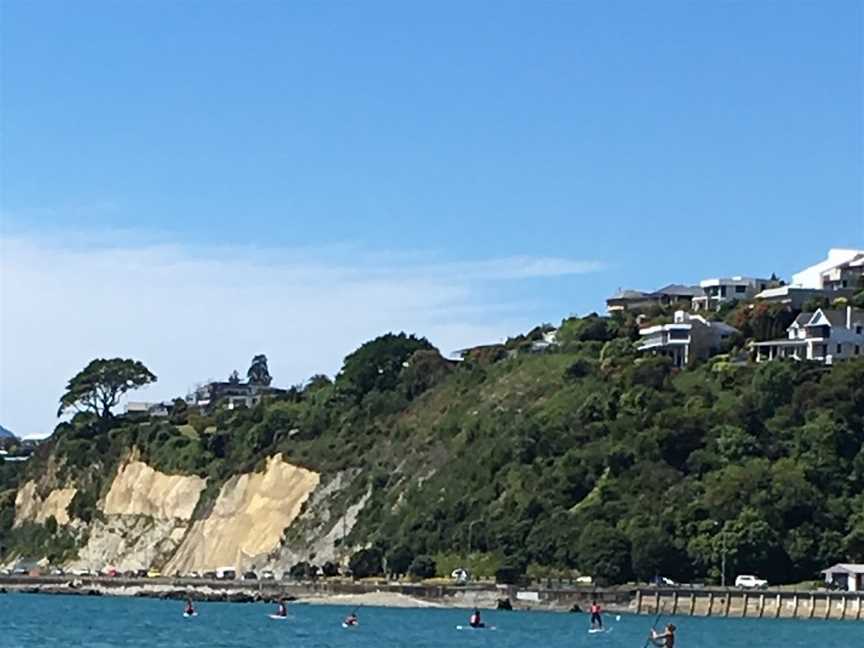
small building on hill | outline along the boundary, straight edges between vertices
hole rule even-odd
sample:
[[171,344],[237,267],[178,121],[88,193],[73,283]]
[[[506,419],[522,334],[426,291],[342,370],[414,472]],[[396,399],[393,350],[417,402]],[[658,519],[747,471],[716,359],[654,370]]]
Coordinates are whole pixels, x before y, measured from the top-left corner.
[[606,300],[608,313],[643,310],[655,306],[663,307],[674,306],[690,306],[693,299],[705,295],[701,287],[676,284],[670,284],[657,290],[650,292],[628,289],[621,289]]
[[198,387],[186,397],[187,404],[202,410],[210,410],[218,403],[224,403],[228,409],[234,409],[238,407],[246,407],[250,408],[258,404],[262,397],[286,394],[286,390],[264,385],[228,381],[224,382],[215,381],[207,383]]
[[694,311],[705,310],[717,310],[724,304],[731,302],[751,299],[758,293],[767,289],[780,286],[782,282],[773,278],[761,278],[738,276],[733,277],[704,279],[700,283],[700,287],[705,293],[692,298],[692,307]]
[[857,564],[839,563],[821,572],[824,576],[826,584],[834,588],[851,592],[864,592],[864,564]]
[[735,328],[722,322],[710,321],[699,315],[694,315],[677,310],[672,323],[645,327],[640,330],[641,339],[637,349],[641,351],[670,357],[674,367],[683,368],[693,359],[705,359],[727,350],[733,338],[739,331]]

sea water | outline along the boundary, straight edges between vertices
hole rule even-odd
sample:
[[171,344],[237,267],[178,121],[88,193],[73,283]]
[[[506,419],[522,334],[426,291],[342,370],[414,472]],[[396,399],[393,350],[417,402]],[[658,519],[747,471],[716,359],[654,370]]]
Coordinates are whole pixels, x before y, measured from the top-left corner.
[[[496,630],[457,630],[457,626],[467,623],[468,609],[403,609],[376,607],[357,607],[360,625],[352,629],[342,628],[341,621],[353,608],[343,606],[290,604],[288,620],[272,620],[268,615],[276,611],[274,605],[262,604],[199,603],[196,618],[183,618],[184,602],[136,598],[0,594],[0,648],[86,647],[91,648],[223,647],[368,648],[404,647],[409,648],[564,648],[585,647],[608,648],[642,648],[654,617],[622,615],[617,622],[614,614],[604,615],[609,632],[590,635],[587,615],[528,611],[511,612],[483,611],[483,622],[496,626]],[[864,648],[864,622],[663,617],[659,625],[672,621],[679,627],[676,648],[714,648],[753,647],[776,648],[808,647]]]

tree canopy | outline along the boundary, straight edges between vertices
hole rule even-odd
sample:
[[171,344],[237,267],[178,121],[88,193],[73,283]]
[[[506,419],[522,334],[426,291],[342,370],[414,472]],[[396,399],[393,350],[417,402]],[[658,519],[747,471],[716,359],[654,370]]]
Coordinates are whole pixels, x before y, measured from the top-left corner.
[[269,372],[267,358],[265,354],[260,354],[253,357],[251,364],[247,372],[247,377],[249,384],[261,386],[269,386],[272,381],[272,377]]
[[61,416],[68,409],[91,412],[104,419],[111,416],[111,409],[118,404],[121,396],[128,391],[154,382],[158,379],[141,362],[130,359],[113,358],[93,360],[82,370],[70,379],[64,393],[61,397],[57,416]]

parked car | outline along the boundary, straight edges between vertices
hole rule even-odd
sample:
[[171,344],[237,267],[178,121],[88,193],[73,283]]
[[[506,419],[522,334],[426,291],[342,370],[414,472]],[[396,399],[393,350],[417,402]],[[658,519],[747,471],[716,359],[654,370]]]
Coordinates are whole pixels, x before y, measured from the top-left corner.
[[146,574],[147,578],[160,578],[163,576],[162,575],[160,571],[155,569],[150,569]]
[[265,580],[274,580],[275,576],[274,572],[269,570],[266,570],[261,573],[260,579]]
[[216,575],[215,577],[221,580],[235,580],[237,577],[236,570],[232,567],[224,567],[216,570]]
[[17,576],[25,576],[29,575],[29,573],[28,569],[24,568],[15,568],[12,573]]
[[80,577],[91,576],[92,572],[88,569],[76,569],[71,572],[72,575]]
[[50,571],[50,575],[53,576],[61,576],[65,575],[65,573],[63,569],[59,568],[55,568]]
[[135,571],[135,577],[139,578],[143,578],[147,577],[148,571],[145,569],[139,569]]
[[246,580],[257,580],[258,578],[257,574],[253,571],[248,571],[243,574],[243,579]]
[[593,583],[593,578],[590,576],[580,576],[575,579],[577,584],[584,585],[592,585]]
[[5,569],[0,569],[0,575],[8,576],[12,574],[11,570],[7,569],[3,568]]
[[201,577],[200,573],[196,571],[193,571],[188,573],[183,577],[190,579],[197,579]]
[[765,588],[768,586],[768,582],[764,579],[760,579],[753,575],[737,575],[735,582],[735,586],[740,588],[749,589]]
[[650,582],[651,585],[658,587],[673,587],[677,585],[676,582],[669,578],[657,575]]

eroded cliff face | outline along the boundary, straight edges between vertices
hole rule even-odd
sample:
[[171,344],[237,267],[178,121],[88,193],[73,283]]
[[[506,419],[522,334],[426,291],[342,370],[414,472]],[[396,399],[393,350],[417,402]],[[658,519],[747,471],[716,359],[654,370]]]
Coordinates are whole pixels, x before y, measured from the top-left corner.
[[164,571],[169,573],[216,569],[222,566],[231,566],[242,569],[267,562],[267,556],[279,548],[283,532],[299,515],[302,505],[318,486],[320,474],[283,461],[281,453],[268,459],[264,472],[242,474],[229,479],[221,489],[212,510],[205,519],[194,521],[180,547],[166,565]]
[[70,566],[101,570],[110,566],[121,571],[143,569],[163,563],[178,549],[188,529],[192,515],[206,485],[206,480],[197,476],[171,475],[156,470],[133,456],[120,465],[107,493],[98,505],[102,516],[90,525],[87,543],[80,549],[78,559]]
[[18,527],[27,522],[43,523],[53,516],[58,524],[65,525],[70,523],[68,508],[78,489],[72,487],[53,489],[44,499],[39,495],[36,481],[28,481],[18,490],[15,500],[15,517],[14,526]]
[[207,480],[196,476],[170,475],[155,470],[141,461],[132,460],[121,465],[101,507],[102,513],[107,516],[126,515],[146,516],[160,521],[173,520],[190,520]]
[[67,568],[85,568],[100,572],[110,567],[123,571],[157,567],[167,574],[210,570],[229,565],[239,570],[270,568],[281,571],[314,554],[316,562],[344,559],[345,548],[337,549],[341,538],[352,529],[369,493],[345,509],[337,503],[358,473],[340,474],[322,483],[319,473],[287,462],[280,453],[269,458],[263,471],[236,475],[224,483],[212,504],[195,512],[208,481],[197,476],[165,474],[148,465],[134,451],[118,467],[107,490],[97,502],[97,513],[90,522],[72,518],[67,508],[78,491],[74,484],[61,484],[42,498],[47,486],[30,480],[17,492],[15,524],[42,523],[51,516],[81,540],[77,558],[65,564]]

